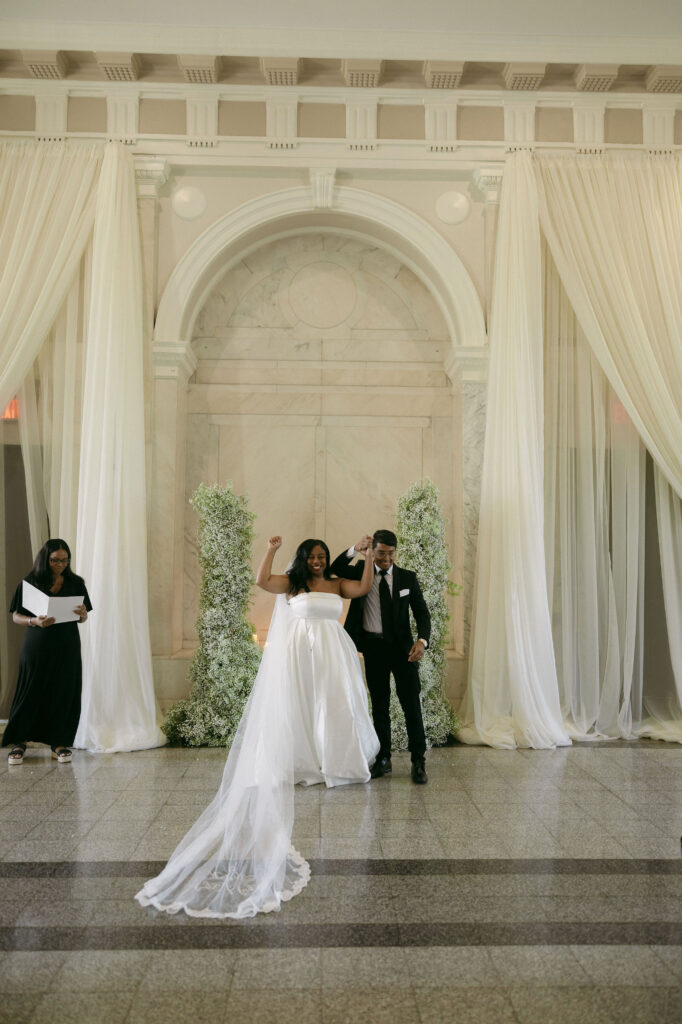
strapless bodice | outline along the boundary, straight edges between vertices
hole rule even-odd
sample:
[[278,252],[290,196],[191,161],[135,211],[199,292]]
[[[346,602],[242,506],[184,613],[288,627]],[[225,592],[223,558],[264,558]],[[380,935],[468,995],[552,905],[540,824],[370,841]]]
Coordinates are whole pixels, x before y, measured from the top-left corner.
[[289,601],[289,606],[293,615],[298,618],[310,620],[338,620],[342,614],[343,606],[341,597],[335,594],[322,592],[305,592],[292,597]]

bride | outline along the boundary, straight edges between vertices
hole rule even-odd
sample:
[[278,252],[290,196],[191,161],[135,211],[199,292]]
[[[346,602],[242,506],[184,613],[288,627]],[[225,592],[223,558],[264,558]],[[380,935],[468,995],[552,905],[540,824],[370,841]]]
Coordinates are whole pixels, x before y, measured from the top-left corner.
[[[172,913],[182,910],[192,916],[244,918],[275,910],[303,889],[310,878],[310,866],[291,844],[294,813],[294,784],[325,783],[327,787],[370,780],[370,768],[380,747],[369,714],[367,698],[356,648],[339,623],[342,599],[367,595],[373,582],[373,560],[366,557],[363,575],[359,582],[331,577],[329,550],[324,542],[313,538],[302,543],[285,575],[272,574],[273,559],[282,542],[280,536],[271,537],[256,577],[258,587],[278,595],[261,664],[226,762],[222,783],[216,796],[177,847],[161,874],[147,882],[135,898],[139,903]],[[371,545],[371,538],[365,537],[365,549]]]

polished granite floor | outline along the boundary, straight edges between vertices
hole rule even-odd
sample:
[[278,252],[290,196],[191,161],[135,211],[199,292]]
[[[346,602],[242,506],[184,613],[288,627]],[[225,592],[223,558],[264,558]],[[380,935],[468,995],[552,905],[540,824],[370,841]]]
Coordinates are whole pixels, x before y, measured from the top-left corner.
[[72,765],[56,765],[46,748],[31,746],[22,767],[0,766],[0,1021],[153,1024],[266,1022],[270,1024],[458,1024],[612,1024],[679,1024],[682,1018],[682,748],[676,744],[586,744],[553,752],[454,747],[428,753],[429,786],[414,787],[405,755],[394,756],[394,776],[363,785],[327,791],[319,787],[297,791],[295,842],[312,863],[310,886],[280,912],[239,923],[171,917],[137,907],[132,895],[155,872],[216,790],[224,760],[223,751],[163,749],[123,755],[75,753]]

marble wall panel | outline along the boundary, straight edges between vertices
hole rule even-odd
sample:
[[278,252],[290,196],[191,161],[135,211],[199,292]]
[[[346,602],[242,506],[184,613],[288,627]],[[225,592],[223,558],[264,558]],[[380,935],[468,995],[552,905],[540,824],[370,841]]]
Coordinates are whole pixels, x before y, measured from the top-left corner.
[[469,647],[480,502],[481,476],[483,462],[486,410],[486,385],[481,383],[463,382],[461,393],[462,421],[462,525],[461,534],[463,543],[462,564],[463,648],[468,653]]
[[245,292],[251,288],[255,280],[253,270],[242,261],[232,268],[229,274],[223,277],[220,283],[220,287],[212,291],[197,318],[195,326],[195,336],[218,336],[223,328],[229,324],[235,309]]
[[321,396],[313,391],[294,388],[283,390],[278,384],[270,383],[255,391],[247,386],[209,385],[191,385],[188,392],[188,410],[190,414],[205,413],[217,415],[241,413],[245,415],[261,414],[285,415],[291,412],[306,414],[319,414],[321,410]]
[[436,390],[403,389],[383,390],[363,389],[361,393],[347,391],[330,393],[323,393],[320,397],[322,413],[326,415],[360,415],[371,410],[372,414],[378,417],[382,416],[427,417],[448,415],[450,411],[450,397],[448,389]]
[[226,360],[214,361],[202,360],[197,369],[195,376],[195,383],[208,385],[215,384],[248,384],[257,386],[273,384],[316,386],[329,382],[325,381],[325,373],[320,364],[307,364],[302,361],[294,363],[283,363],[277,360],[247,361],[242,362]]
[[423,472],[422,447],[422,427],[416,425],[386,426],[378,419],[372,427],[344,425],[326,427],[326,476],[325,483],[326,505],[326,532],[337,553],[361,537],[363,533],[394,526],[396,500]]
[[195,338],[191,344],[198,360],[280,360],[285,361],[318,360],[322,358],[323,343],[320,337],[304,339],[287,335],[282,332],[269,331],[265,329],[249,331],[227,331],[219,338]]
[[449,381],[444,370],[427,365],[427,367],[417,363],[394,365],[377,362],[356,365],[338,364],[325,365],[321,371],[321,384],[329,386],[349,386],[366,388],[389,387],[445,388],[449,387]]
[[401,339],[395,331],[383,335],[376,332],[354,333],[347,339],[325,339],[322,343],[323,360],[328,361],[349,363],[382,362],[393,364],[402,364],[406,362],[432,363],[442,367],[445,354],[449,347],[449,343],[428,341],[424,338],[405,337]]
[[[282,550],[278,555],[275,569],[283,572],[298,543],[307,537],[315,535],[315,430],[311,425],[292,424],[274,417],[269,421],[254,422],[245,416],[243,421],[219,425],[218,479],[221,483],[231,480],[236,491],[248,496],[250,508],[257,514],[253,558],[255,571],[265,549],[267,537],[278,533],[284,537]],[[265,635],[272,608],[272,599],[262,591],[254,589],[253,620],[261,637]]]
[[188,416],[187,421],[186,446],[184,540],[183,585],[183,647],[189,637],[192,642],[196,641],[195,623],[198,612],[198,599],[200,583],[200,573],[197,554],[198,530],[198,518],[190,502],[192,496],[200,484],[213,485],[219,482],[219,427],[206,416]]

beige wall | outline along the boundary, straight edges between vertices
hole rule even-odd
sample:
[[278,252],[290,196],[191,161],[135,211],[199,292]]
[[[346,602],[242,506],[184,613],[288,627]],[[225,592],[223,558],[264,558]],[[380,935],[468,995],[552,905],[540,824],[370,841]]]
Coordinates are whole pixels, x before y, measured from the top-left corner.
[[31,95],[0,95],[0,131],[18,132],[25,131],[33,131],[35,124],[35,98]]

